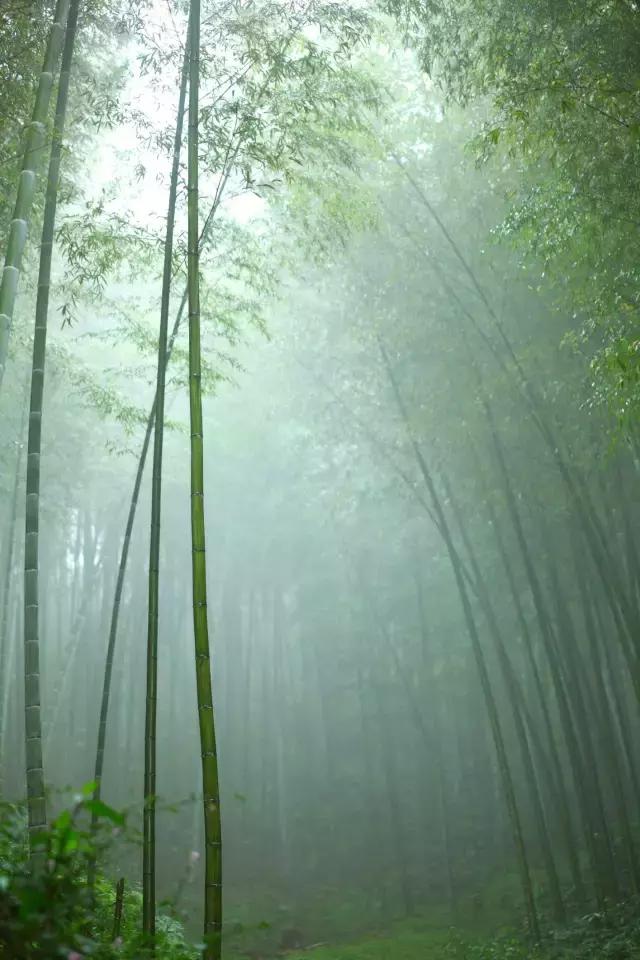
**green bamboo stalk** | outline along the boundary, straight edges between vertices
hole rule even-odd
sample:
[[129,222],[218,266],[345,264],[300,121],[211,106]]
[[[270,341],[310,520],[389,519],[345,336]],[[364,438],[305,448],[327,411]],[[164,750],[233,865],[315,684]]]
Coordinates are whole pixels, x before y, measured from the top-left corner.
[[610,830],[605,806],[601,781],[591,729],[592,718],[597,715],[582,662],[569,605],[564,599],[554,554],[555,544],[547,532],[548,548],[546,562],[550,592],[558,627],[558,659],[575,720],[575,726],[580,735],[581,749],[585,768],[589,776],[588,785],[603,872],[607,879],[609,893],[615,899],[619,897],[619,888]]
[[[489,496],[486,501],[490,525],[493,531],[499,554],[506,575],[522,638],[526,657],[532,677],[549,749],[548,784],[552,791],[554,804],[560,820],[562,838],[567,850],[567,858],[577,901],[582,904],[587,900],[583,881],[563,770],[559,754],[548,702],[535,656],[533,641],[515,580],[512,567],[500,529],[499,522]],[[533,723],[529,725],[532,738],[538,732]]]
[[548,883],[555,922],[564,922],[566,916],[562,893],[536,772],[523,718],[524,694],[508,654],[480,565],[463,520],[461,509],[447,479],[443,478],[446,495],[450,502],[480,596],[503,675],[514,722],[515,731],[520,751],[528,795],[532,804],[538,839]]
[[[624,650],[637,697],[640,701],[640,663],[639,616],[638,611],[627,595],[616,558],[609,548],[603,525],[594,508],[584,479],[575,464],[571,462],[555,434],[554,426],[547,417],[541,398],[528,377],[500,320],[490,303],[485,292],[461,249],[422,189],[404,164],[394,156],[396,162],[444,236],[483,304],[514,367],[512,371],[491,339],[438,271],[442,283],[481,338],[507,378],[515,382],[536,426],[549,450],[576,510],[581,519],[583,536],[597,568],[618,630],[619,640]],[[419,246],[419,242],[404,229],[411,240]]]
[[583,622],[589,646],[596,700],[595,704],[598,720],[598,728],[601,732],[605,756],[606,769],[611,778],[613,797],[624,841],[624,852],[634,893],[637,893],[640,885],[640,876],[635,842],[625,795],[623,769],[614,727],[613,717],[606,690],[603,667],[600,657],[597,633],[593,611],[593,599],[588,589],[587,579],[580,554],[574,536],[573,540],[575,573],[581,602]]
[[6,551],[4,572],[2,586],[2,594],[0,620],[0,797],[4,791],[4,747],[5,725],[5,703],[8,692],[6,680],[7,676],[7,669],[9,637],[8,625],[9,619],[9,602],[14,561],[18,505],[18,498],[24,445],[23,439],[27,416],[26,391],[25,393],[18,444],[14,478],[12,493],[8,533],[6,543]]
[[47,328],[52,256],[62,149],[71,68],[80,0],[70,0],[56,105],[53,140],[51,148],[44,213],[35,319],[27,449],[24,590],[24,645],[26,769],[28,822],[30,836],[46,825],[46,804],[44,786],[40,692],[39,651],[40,646],[38,588],[40,466],[42,417]]
[[438,785],[438,803],[441,823],[443,851],[447,876],[447,891],[451,917],[455,918],[457,911],[456,883],[453,870],[452,835],[450,824],[450,809],[447,793],[447,774],[442,746],[442,736],[439,712],[439,691],[437,677],[435,673],[428,628],[418,556],[416,551],[416,561],[413,569],[422,652],[423,664],[428,683],[429,698],[433,704],[432,735],[433,752],[435,756]]
[[189,61],[189,46],[187,41],[182,70],[173,150],[164,251],[155,405],[151,501],[151,529],[148,586],[147,675],[146,692],[144,768],[143,856],[143,932],[152,940],[155,934],[155,818],[156,760],[157,663],[160,539],[162,479],[162,464],[168,329],[172,274],[175,218]]
[[616,665],[603,618],[603,614],[596,594],[593,598],[592,609],[597,628],[598,647],[603,666],[603,680],[608,681],[608,692],[612,710],[614,714],[619,735],[623,747],[628,773],[633,789],[633,795],[637,807],[640,796],[640,780],[637,768],[636,749],[633,740],[630,720],[622,678],[619,673]]
[[490,404],[484,396],[482,401],[489,427],[501,484],[505,497],[508,512],[524,566],[546,658],[550,668],[553,689],[559,709],[561,725],[567,748],[569,763],[573,778],[595,885],[596,898],[600,906],[604,903],[605,897],[613,888],[602,868],[602,858],[599,854],[600,840],[594,818],[591,793],[588,783],[589,771],[585,764],[569,703],[567,690],[560,669],[555,632],[547,608],[540,581],[523,526],[514,490]]
[[55,74],[61,52],[70,0],[57,0],[53,21],[47,43],[42,71],[40,75],[34,108],[27,134],[16,200],[7,243],[4,266],[0,282],[0,384],[1,388],[7,361],[9,340],[23,255],[27,237],[29,219],[37,182],[37,172],[46,141],[46,125]]
[[205,946],[203,955],[206,960],[220,960],[222,924],[222,883],[221,828],[217,753],[212,692],[207,605],[203,465],[203,422],[201,384],[198,213],[199,200],[198,183],[200,0],[191,0],[190,14],[189,126],[188,143],[188,275],[189,327],[189,398],[191,441],[191,510],[193,609],[197,694],[202,768],[205,848],[204,931]]
[[[119,561],[105,660],[94,773],[96,787],[95,798],[100,799],[112,677],[121,603],[132,535],[142,481],[155,420],[156,399],[154,395],[146,427],[135,476]],[[200,235],[200,247],[206,241],[211,224],[222,201],[234,164],[242,143],[240,136],[234,148],[230,144],[225,158],[223,171]],[[167,348],[166,364],[169,363],[187,303],[188,283],[184,289]],[[261,103],[276,69],[275,64],[257,93],[256,106]],[[294,36],[293,30],[279,52],[281,57]],[[88,883],[92,884],[96,868],[90,864]]]
[[[134,524],[143,476],[155,422],[156,397],[155,394],[148,417],[135,476],[119,561],[108,637],[98,729],[96,756],[94,771],[94,780],[96,787],[95,798],[100,799],[111,686],[114,660],[123,590]],[[199,239],[201,245],[205,242],[209,228],[222,199],[224,188],[228,180],[235,154],[232,153],[213,201]],[[185,286],[167,347],[165,368],[169,363],[182,321],[188,298],[188,286]],[[90,868],[88,881],[91,885],[93,875]]]
[[443,507],[425,458],[412,430],[408,414],[386,350],[379,336],[378,346],[400,415],[407,432],[416,461],[428,491],[436,525],[443,539],[452,568],[478,673],[493,740],[518,863],[527,916],[532,936],[537,942],[540,938],[540,931],[521,819],[501,724],[491,681],[468,591],[465,569],[455,545]]

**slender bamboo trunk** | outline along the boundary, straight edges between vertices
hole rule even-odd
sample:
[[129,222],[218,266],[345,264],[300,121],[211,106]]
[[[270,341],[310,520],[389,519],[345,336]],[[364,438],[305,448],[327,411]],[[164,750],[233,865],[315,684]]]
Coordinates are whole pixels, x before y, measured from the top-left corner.
[[[11,678],[17,676],[20,667],[17,662],[18,648],[17,638],[21,635],[23,606],[17,590],[9,595],[8,636],[16,638],[9,646],[5,667],[6,672],[4,688],[5,692],[3,704],[3,711],[0,721],[7,740],[9,730],[15,731],[15,739],[11,737],[12,742],[17,742],[21,735],[23,720],[23,714],[22,705],[19,701],[15,684],[11,683]],[[7,782],[15,782],[22,775],[24,767],[24,760],[21,751],[5,751],[4,764]]]
[[42,747],[39,654],[40,650],[38,592],[39,540],[39,501],[42,416],[47,327],[52,256],[63,137],[64,133],[70,76],[80,0],[73,0],[69,5],[57,99],[45,203],[36,307],[27,453],[24,590],[25,716],[27,801],[29,837],[46,825],[46,809]]
[[[404,916],[412,916],[415,912],[415,902],[407,870],[409,851],[403,823],[398,786],[398,774],[394,755],[396,751],[390,736],[390,722],[379,682],[370,678],[365,686],[361,665],[356,663],[356,679],[363,718],[365,713],[363,704],[364,690],[369,689],[378,722],[378,730],[375,737],[379,759],[381,763],[389,817],[389,833],[392,838],[390,846],[392,855],[396,862],[398,884]],[[429,734],[413,690],[407,681],[407,677],[380,613],[372,593],[363,574],[360,564],[355,563],[354,568],[359,592],[362,598],[362,608],[381,637],[392,658],[397,676],[401,683],[417,727],[429,751],[431,747]]]
[[[363,663],[368,663],[368,658],[356,656],[354,666],[355,674],[356,696],[358,702],[360,727],[363,747],[362,754],[365,782],[368,786],[368,805],[374,825],[382,822],[383,812],[377,774],[380,766],[375,755],[374,742],[371,719],[367,707],[367,699],[371,692],[371,685],[365,677]],[[389,903],[385,845],[390,846],[390,835],[374,827],[373,837],[366,839],[364,862],[371,877],[375,897],[379,900],[382,910],[388,909]]]
[[199,267],[199,196],[198,175],[200,48],[200,0],[191,0],[190,11],[189,125],[188,148],[188,282],[189,322],[189,399],[191,438],[191,512],[193,605],[197,698],[201,749],[205,845],[204,935],[205,945],[203,957],[207,960],[220,960],[222,947],[222,883],[221,828],[218,765],[212,692],[207,600],[204,499],[204,467],[200,340]]
[[[94,779],[98,785],[96,797],[100,796],[111,685],[120,610],[133,528],[145,466],[155,421],[156,400],[154,396],[146,427],[137,467],[120,557],[107,646],[99,720]],[[241,145],[240,139],[233,148],[229,145],[223,171],[199,238],[199,246],[203,244],[208,236],[210,228],[223,197]],[[167,347],[166,367],[169,362],[187,303],[190,286],[186,284]],[[261,103],[273,74],[280,68],[275,65],[257,93],[255,107]],[[296,33],[294,29],[279,51],[281,57]]]
[[[405,165],[395,158],[418,197],[438,226],[487,312],[512,365],[511,369],[494,343],[447,282],[440,269],[436,270],[444,288],[460,308],[461,312],[470,322],[506,376],[515,382],[521,396],[554,461],[574,507],[582,522],[581,531],[603,583],[603,588],[618,630],[619,639],[625,654],[637,697],[640,698],[640,614],[624,590],[624,578],[619,575],[619,565],[608,546],[603,526],[594,508],[584,479],[568,458],[544,409],[544,405],[528,377],[502,324],[469,262],[424,192]],[[412,241],[418,245],[418,241],[411,237]]]
[[83,557],[83,564],[87,569],[84,587],[78,589],[79,604],[74,616],[68,635],[68,640],[62,652],[63,662],[58,681],[51,697],[51,702],[47,721],[44,725],[43,732],[46,748],[53,737],[61,715],[67,709],[72,701],[71,690],[73,685],[74,671],[83,642],[86,638],[86,630],[93,608],[95,598],[94,591],[97,583],[100,566],[95,564],[95,558],[88,554]]
[[586,698],[585,680],[573,623],[567,603],[563,597],[553,551],[553,544],[550,544],[547,561],[551,589],[559,630],[558,659],[565,676],[565,687],[573,707],[576,728],[580,733],[580,747],[587,779],[594,826],[598,844],[598,851],[603,875],[606,879],[607,891],[612,898],[617,898],[619,890],[610,832],[606,814],[599,770],[591,732],[590,712]]
[[410,851],[406,836],[401,807],[396,758],[397,748],[392,741],[390,720],[385,704],[385,698],[381,692],[379,683],[374,680],[369,683],[378,720],[378,732],[376,740],[382,768],[387,797],[390,830],[394,839],[392,846],[398,873],[398,884],[403,916],[409,917],[415,914],[415,902],[407,867],[410,860]]
[[[416,692],[402,663],[396,647],[380,613],[374,596],[359,568],[357,568],[359,586],[365,600],[364,608],[376,615],[371,617],[377,628],[392,659],[396,675],[402,686],[405,701],[408,705],[416,729],[419,733],[425,748],[425,757],[436,757],[436,763],[439,789],[438,794],[439,812],[443,826],[444,838],[444,846],[447,858],[447,864],[450,900],[453,896],[453,882],[449,857],[449,838],[443,772],[443,760],[441,746],[437,736],[427,723],[423,711],[418,702]],[[423,619],[422,626],[425,631],[421,636],[426,643],[426,627]]]
[[549,542],[547,565],[552,596],[559,628],[558,659],[565,676],[565,686],[572,704],[577,729],[581,734],[580,741],[584,767],[588,775],[588,783],[600,858],[603,874],[606,878],[608,893],[615,898],[619,895],[618,881],[611,837],[604,801],[600,775],[592,736],[590,719],[593,712],[590,708],[583,667],[572,618],[568,604],[563,597],[554,554],[554,544]]
[[[134,524],[146,462],[155,423],[156,397],[154,396],[146,427],[135,476],[119,561],[108,637],[99,720],[95,765],[94,780],[97,784],[96,797],[100,797],[102,778],[112,676],[125,576],[128,562]],[[169,363],[187,303],[188,285],[184,290],[168,343],[165,368]],[[219,192],[212,205],[200,239],[201,244],[206,237],[209,225],[220,202]]]
[[163,439],[168,330],[172,274],[175,216],[188,74],[189,48],[187,40],[182,70],[174,142],[164,249],[164,261],[162,286],[156,386],[151,497],[151,526],[148,585],[148,606],[144,770],[143,853],[143,903],[142,916],[144,933],[152,941],[155,934],[155,820],[157,675],[160,543]]
[[19,492],[24,445],[23,439],[27,416],[27,406],[25,397],[17,446],[17,453],[13,487],[12,490],[8,534],[6,540],[6,551],[4,573],[2,584],[2,595],[0,615],[0,798],[4,793],[4,767],[5,703],[8,693],[7,672],[9,636],[8,628],[9,620],[9,604],[14,560]]
[[455,918],[457,911],[457,894],[453,866],[449,802],[447,792],[447,775],[442,745],[439,710],[438,686],[433,667],[433,659],[430,653],[429,632],[427,628],[427,619],[425,610],[421,576],[416,560],[414,574],[422,651],[425,673],[429,681],[430,698],[433,706],[432,741],[435,755],[438,790],[438,801],[441,823],[443,852],[446,870],[448,899],[452,918]]
[[4,267],[0,281],[0,389],[7,361],[9,340],[23,255],[27,237],[29,219],[37,182],[37,171],[41,161],[46,141],[46,124],[56,71],[62,48],[70,0],[57,0],[52,27],[49,34],[42,71],[40,75],[32,117],[28,128],[15,206],[9,232]]
[[561,889],[534,765],[522,715],[523,692],[508,655],[478,562],[465,526],[459,506],[448,482],[445,479],[445,489],[453,510],[480,594],[487,621],[494,643],[503,675],[514,722],[516,735],[521,755],[527,788],[534,812],[534,818],[551,898],[554,920],[562,923],[566,916]]
[[489,404],[486,398],[483,403],[490,429],[501,483],[505,497],[509,514],[525,569],[554,689],[582,818],[587,846],[591,863],[598,902],[602,904],[606,895],[613,891],[616,883],[607,873],[603,866],[605,859],[602,855],[601,839],[595,821],[588,774],[569,705],[567,690],[561,673],[555,636],[545,601],[539,577],[531,555],[531,550],[525,534],[513,487]]
[[432,477],[423,454],[411,430],[410,421],[386,351],[379,337],[378,343],[385,368],[395,397],[399,412],[407,431],[417,463],[429,494],[438,529],[443,539],[452,568],[479,677],[492,734],[517,857],[530,932],[536,941],[540,939],[540,931],[522,825],[501,725],[493,690],[470,600],[463,568],[451,534],[445,514]]
[[[585,903],[586,897],[565,782],[547,697],[536,660],[531,633],[524,612],[513,573],[512,565],[507,554],[497,517],[489,499],[487,499],[487,507],[491,524],[508,582],[523,640],[527,660],[533,680],[550,754],[549,784],[552,788],[560,823],[561,837],[566,846],[568,862],[577,900],[581,903]],[[533,736],[533,723],[530,727]]]
[[605,629],[604,622],[599,604],[594,599],[593,612],[597,629],[598,646],[604,666],[603,679],[607,676],[611,702],[625,756],[630,780],[633,786],[633,795],[636,805],[640,805],[640,777],[638,773],[636,752],[624,688]]
[[595,621],[593,616],[592,599],[588,591],[579,555],[576,551],[574,555],[574,563],[580,596],[585,628],[589,644],[593,678],[596,691],[598,726],[602,734],[606,766],[611,779],[612,793],[623,835],[625,851],[630,878],[634,892],[638,892],[640,880],[637,856],[625,794],[624,782],[612,716],[604,682],[603,668],[600,659]]

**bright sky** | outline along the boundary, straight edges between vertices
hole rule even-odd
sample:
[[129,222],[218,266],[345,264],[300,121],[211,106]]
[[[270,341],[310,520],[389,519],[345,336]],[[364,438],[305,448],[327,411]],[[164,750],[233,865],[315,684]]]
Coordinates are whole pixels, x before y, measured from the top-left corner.
[[[145,145],[134,123],[130,122],[102,132],[98,136],[95,151],[86,172],[88,186],[93,184],[96,194],[105,189],[111,194],[114,181],[119,181],[114,206],[118,212],[131,212],[138,223],[152,225],[155,220],[166,218],[167,186],[171,158]],[[160,78],[140,68],[140,58],[144,51],[142,44],[133,43],[122,51],[122,63],[128,63],[129,79],[123,93],[123,102],[146,116],[157,129],[173,127],[178,97],[178,74],[172,77],[165,74]],[[181,28],[166,0],[154,0],[146,18],[146,29],[155,42],[174,44]],[[254,195],[248,193],[227,201],[226,212],[241,222],[246,222],[264,210],[264,202]],[[139,165],[145,169],[145,175],[137,182],[136,171]]]

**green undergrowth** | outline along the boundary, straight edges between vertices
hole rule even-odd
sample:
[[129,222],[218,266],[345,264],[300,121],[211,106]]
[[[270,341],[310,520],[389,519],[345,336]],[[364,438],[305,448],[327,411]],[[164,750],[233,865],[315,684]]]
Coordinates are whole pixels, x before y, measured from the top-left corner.
[[287,960],[640,960],[640,900],[631,899],[602,913],[587,914],[562,928],[546,932],[540,944],[534,945],[516,932],[505,932],[493,937],[471,933],[454,928],[439,930],[426,921],[415,920],[395,924],[386,935],[367,936],[356,942],[340,946],[326,945],[313,950],[288,953]]
[[[224,934],[224,960],[640,960],[640,899],[634,897],[603,912],[584,913],[565,927],[553,929],[548,926],[540,944],[534,946],[522,932],[506,926],[506,914],[511,902],[511,880],[508,876],[459,902],[454,925],[446,909],[434,909],[429,915],[392,922],[349,937],[349,932],[364,929],[359,896],[345,897],[342,909],[331,917],[335,891],[325,891],[314,915],[263,900],[254,903],[248,896],[245,915],[227,916]],[[98,873],[93,891],[89,891],[86,880],[89,864],[108,852],[117,837],[127,839],[126,816],[95,800],[91,783],[76,798],[72,807],[61,812],[45,831],[31,838],[32,859],[28,854],[24,808],[6,805],[0,809],[0,960],[146,960],[151,955],[141,936],[141,892],[135,885],[125,886],[121,924],[114,929],[114,881]],[[203,945],[190,943],[182,924],[183,906],[178,893],[172,902],[162,903],[157,922],[155,960],[197,960]],[[98,831],[90,830],[90,815],[98,817]],[[255,917],[262,909],[269,918],[256,923]]]

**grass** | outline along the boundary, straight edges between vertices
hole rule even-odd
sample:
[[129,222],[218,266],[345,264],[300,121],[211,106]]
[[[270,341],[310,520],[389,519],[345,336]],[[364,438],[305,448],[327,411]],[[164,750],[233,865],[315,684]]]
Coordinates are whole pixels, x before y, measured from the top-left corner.
[[447,930],[420,929],[416,924],[400,924],[386,936],[379,935],[367,938],[347,945],[336,947],[327,946],[300,953],[290,953],[287,960],[440,960],[444,957],[452,957],[447,951],[451,936]]
[[286,960],[640,960],[640,899],[634,898],[609,909],[608,914],[596,913],[586,914],[564,927],[548,931],[540,945],[533,945],[514,931],[492,936],[447,928],[438,929],[425,920],[407,921],[395,924],[386,935],[367,936],[356,942],[341,946],[324,946],[311,950],[287,953]]

